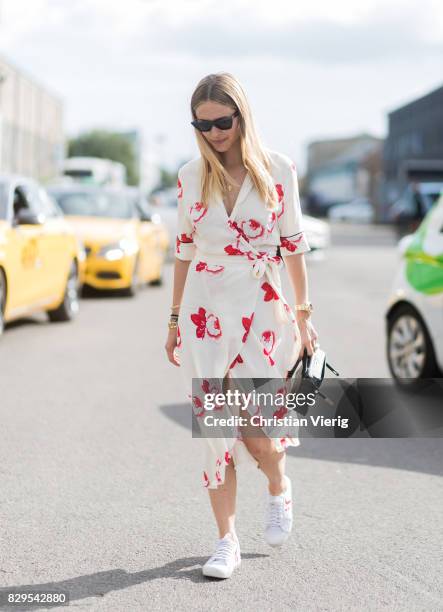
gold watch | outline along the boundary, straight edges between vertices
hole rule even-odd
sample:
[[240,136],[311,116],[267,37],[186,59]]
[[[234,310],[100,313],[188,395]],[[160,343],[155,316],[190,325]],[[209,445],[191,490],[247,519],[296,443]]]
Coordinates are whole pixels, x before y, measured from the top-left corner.
[[301,310],[306,311],[310,316],[313,311],[313,304],[310,302],[305,302],[307,303],[297,304],[295,306],[295,310]]

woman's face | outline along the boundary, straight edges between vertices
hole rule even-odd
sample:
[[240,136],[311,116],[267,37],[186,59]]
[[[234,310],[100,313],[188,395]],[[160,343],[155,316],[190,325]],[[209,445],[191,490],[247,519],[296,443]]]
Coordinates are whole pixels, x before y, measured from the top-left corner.
[[[228,151],[233,144],[237,141],[240,136],[240,126],[238,114],[233,120],[232,129],[224,130],[218,129],[215,125],[209,132],[201,132],[202,136],[211,144],[216,151],[222,153]],[[200,104],[195,111],[197,119],[212,120],[232,115],[235,110],[235,108],[212,101],[207,101]]]

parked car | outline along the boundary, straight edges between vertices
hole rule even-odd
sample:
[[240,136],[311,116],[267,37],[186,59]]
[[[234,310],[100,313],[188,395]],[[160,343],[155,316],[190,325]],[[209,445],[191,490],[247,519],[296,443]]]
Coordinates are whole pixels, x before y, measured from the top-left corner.
[[58,206],[38,183],[26,177],[0,175],[0,335],[3,331],[5,323],[41,310],[47,313],[50,321],[68,321],[73,319],[79,310],[78,292],[84,277],[85,253],[82,243],[78,239]]
[[157,226],[160,240],[165,251],[172,250],[175,244],[173,238],[176,236],[172,236],[168,229],[168,225],[164,222],[162,212],[158,210],[150,204],[146,195],[137,187],[127,187],[126,191],[132,200],[138,214],[146,220]]
[[164,226],[152,222],[151,217],[137,206],[127,187],[114,189],[89,186],[67,185],[51,187],[50,191],[69,220],[77,234],[84,242],[87,255],[85,278],[85,285],[104,290],[115,289],[121,290],[128,295],[134,296],[142,283],[161,284],[163,264],[168,243],[168,237]]
[[347,203],[335,205],[328,209],[328,217],[330,221],[342,221],[358,223],[372,223],[374,219],[374,213],[373,206],[367,198],[357,198]]
[[330,245],[331,240],[330,235],[330,228],[327,222],[303,213],[303,218],[304,228],[308,242],[313,252],[328,248]]
[[402,385],[412,385],[421,378],[443,377],[443,195],[431,208],[414,234],[403,237],[399,244],[401,260],[393,285],[386,314],[387,352],[387,359],[392,376]]

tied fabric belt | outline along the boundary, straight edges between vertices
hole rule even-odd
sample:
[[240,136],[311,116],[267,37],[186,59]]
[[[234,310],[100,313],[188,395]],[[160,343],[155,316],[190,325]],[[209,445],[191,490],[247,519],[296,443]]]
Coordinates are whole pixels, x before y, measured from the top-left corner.
[[298,336],[299,332],[295,316],[284,296],[281,287],[279,272],[279,268],[281,267],[282,259],[276,255],[276,249],[272,252],[257,251],[248,243],[248,251],[233,255],[213,254],[204,252],[197,248],[194,256],[194,260],[201,260],[218,264],[228,263],[235,264],[241,264],[251,267],[251,273],[254,278],[259,279],[266,275],[267,280],[277,295],[279,299],[274,301],[277,318],[280,322],[285,323],[290,320],[296,328],[294,333]]

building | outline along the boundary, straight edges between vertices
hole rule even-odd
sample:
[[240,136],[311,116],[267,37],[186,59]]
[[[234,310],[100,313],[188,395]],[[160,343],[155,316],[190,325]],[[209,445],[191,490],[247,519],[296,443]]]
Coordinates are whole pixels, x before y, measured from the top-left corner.
[[33,177],[39,180],[46,181],[57,175],[64,157],[63,112],[63,101],[21,70],[14,66],[0,55],[0,173],[17,173]]
[[383,158],[385,177],[384,193],[387,208],[400,195],[411,181],[418,182],[430,182],[443,181],[443,86],[393,111],[388,114],[388,135],[384,147]]
[[383,140],[368,134],[361,134],[350,138],[332,139],[312,142],[308,145],[307,160],[307,172],[305,186],[307,204],[309,212],[316,214],[324,214],[330,206],[340,203],[345,203],[359,197],[367,198],[375,204],[381,180],[382,158],[382,146]]

